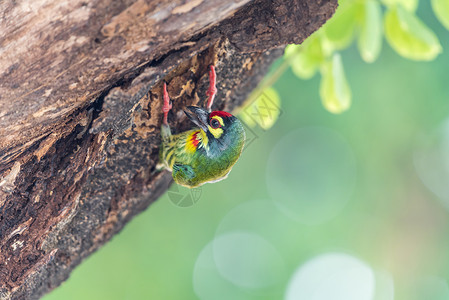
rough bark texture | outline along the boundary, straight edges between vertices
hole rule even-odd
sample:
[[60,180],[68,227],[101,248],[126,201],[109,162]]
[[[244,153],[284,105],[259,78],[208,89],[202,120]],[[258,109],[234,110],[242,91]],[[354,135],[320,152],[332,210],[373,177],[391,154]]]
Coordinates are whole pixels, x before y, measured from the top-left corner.
[[112,237],[136,214],[143,210],[169,187],[172,174],[155,171],[160,141],[159,130],[161,122],[161,89],[163,80],[168,83],[168,90],[174,104],[168,120],[175,130],[184,130],[188,126],[181,109],[190,104],[202,103],[206,91],[208,65],[215,64],[218,76],[218,93],[214,107],[229,110],[239,105],[256,85],[274,59],[283,53],[280,48],[287,43],[300,43],[330,18],[337,6],[337,0],[207,0],[101,0],[84,1],[19,0],[0,2],[0,285],[0,299],[37,298],[60,284],[81,261]]

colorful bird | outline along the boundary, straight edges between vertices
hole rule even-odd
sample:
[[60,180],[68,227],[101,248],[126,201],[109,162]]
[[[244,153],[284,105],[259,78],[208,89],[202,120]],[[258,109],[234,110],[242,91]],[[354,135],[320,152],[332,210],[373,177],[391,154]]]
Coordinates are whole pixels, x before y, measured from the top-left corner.
[[216,182],[226,178],[242,152],[245,139],[245,131],[240,121],[230,113],[223,111],[210,111],[217,91],[215,86],[216,76],[214,66],[210,66],[207,109],[194,106],[187,107],[190,112],[184,111],[187,116],[197,127],[172,136],[167,119],[168,113],[172,107],[165,82],[163,89],[163,97],[164,101],[163,110],[164,116],[161,130],[162,142],[160,153],[160,163],[167,169],[171,171],[175,182],[183,186],[193,188],[209,182]]

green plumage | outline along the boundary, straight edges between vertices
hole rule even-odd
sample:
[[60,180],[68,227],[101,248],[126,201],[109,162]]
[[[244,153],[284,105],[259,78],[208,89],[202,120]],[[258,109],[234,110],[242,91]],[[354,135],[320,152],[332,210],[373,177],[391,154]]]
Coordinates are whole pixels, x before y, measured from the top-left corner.
[[[181,185],[193,188],[208,182],[215,182],[226,178],[232,167],[238,159],[242,151],[245,139],[245,133],[242,125],[236,117],[224,112],[213,112],[202,117],[201,128],[197,128],[171,136],[170,128],[166,125],[162,125],[162,145],[160,153],[160,160],[166,169],[171,170],[175,182]],[[211,120],[219,118],[221,122],[219,128],[214,128],[211,124],[219,124]],[[198,114],[201,109],[195,107],[195,112]],[[192,120],[197,124],[198,121]]]

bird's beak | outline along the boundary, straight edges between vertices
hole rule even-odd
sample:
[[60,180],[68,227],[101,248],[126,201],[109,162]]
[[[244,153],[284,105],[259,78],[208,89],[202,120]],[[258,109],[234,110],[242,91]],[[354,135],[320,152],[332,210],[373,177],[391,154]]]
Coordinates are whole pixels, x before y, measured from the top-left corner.
[[206,110],[202,108],[194,106],[188,106],[187,109],[189,109],[193,114],[188,113],[190,112],[184,111],[188,118],[194,123],[201,128],[204,132],[208,132],[208,120],[209,112]]

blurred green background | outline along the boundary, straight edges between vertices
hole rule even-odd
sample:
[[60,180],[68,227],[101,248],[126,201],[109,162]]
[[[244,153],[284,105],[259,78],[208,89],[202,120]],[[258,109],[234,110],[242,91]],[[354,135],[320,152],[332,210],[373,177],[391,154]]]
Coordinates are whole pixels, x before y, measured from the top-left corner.
[[[276,124],[268,131],[257,128],[248,130],[249,144],[228,178],[222,182],[204,185],[201,190],[191,195],[188,189],[174,187],[143,213],[133,219],[111,242],[87,259],[73,272],[68,280],[43,299],[338,299],[345,300],[432,299],[449,299],[449,34],[435,18],[427,1],[421,1],[417,14],[437,35],[445,51],[432,62],[413,62],[400,57],[385,42],[380,57],[373,65],[362,62],[355,45],[342,53],[346,75],[352,90],[352,107],[343,114],[334,115],[324,109],[319,98],[319,76],[307,81],[298,80],[288,69],[274,86],[282,99],[281,113]],[[191,196],[197,201],[192,205],[183,201],[184,208],[177,205],[178,197]]]

